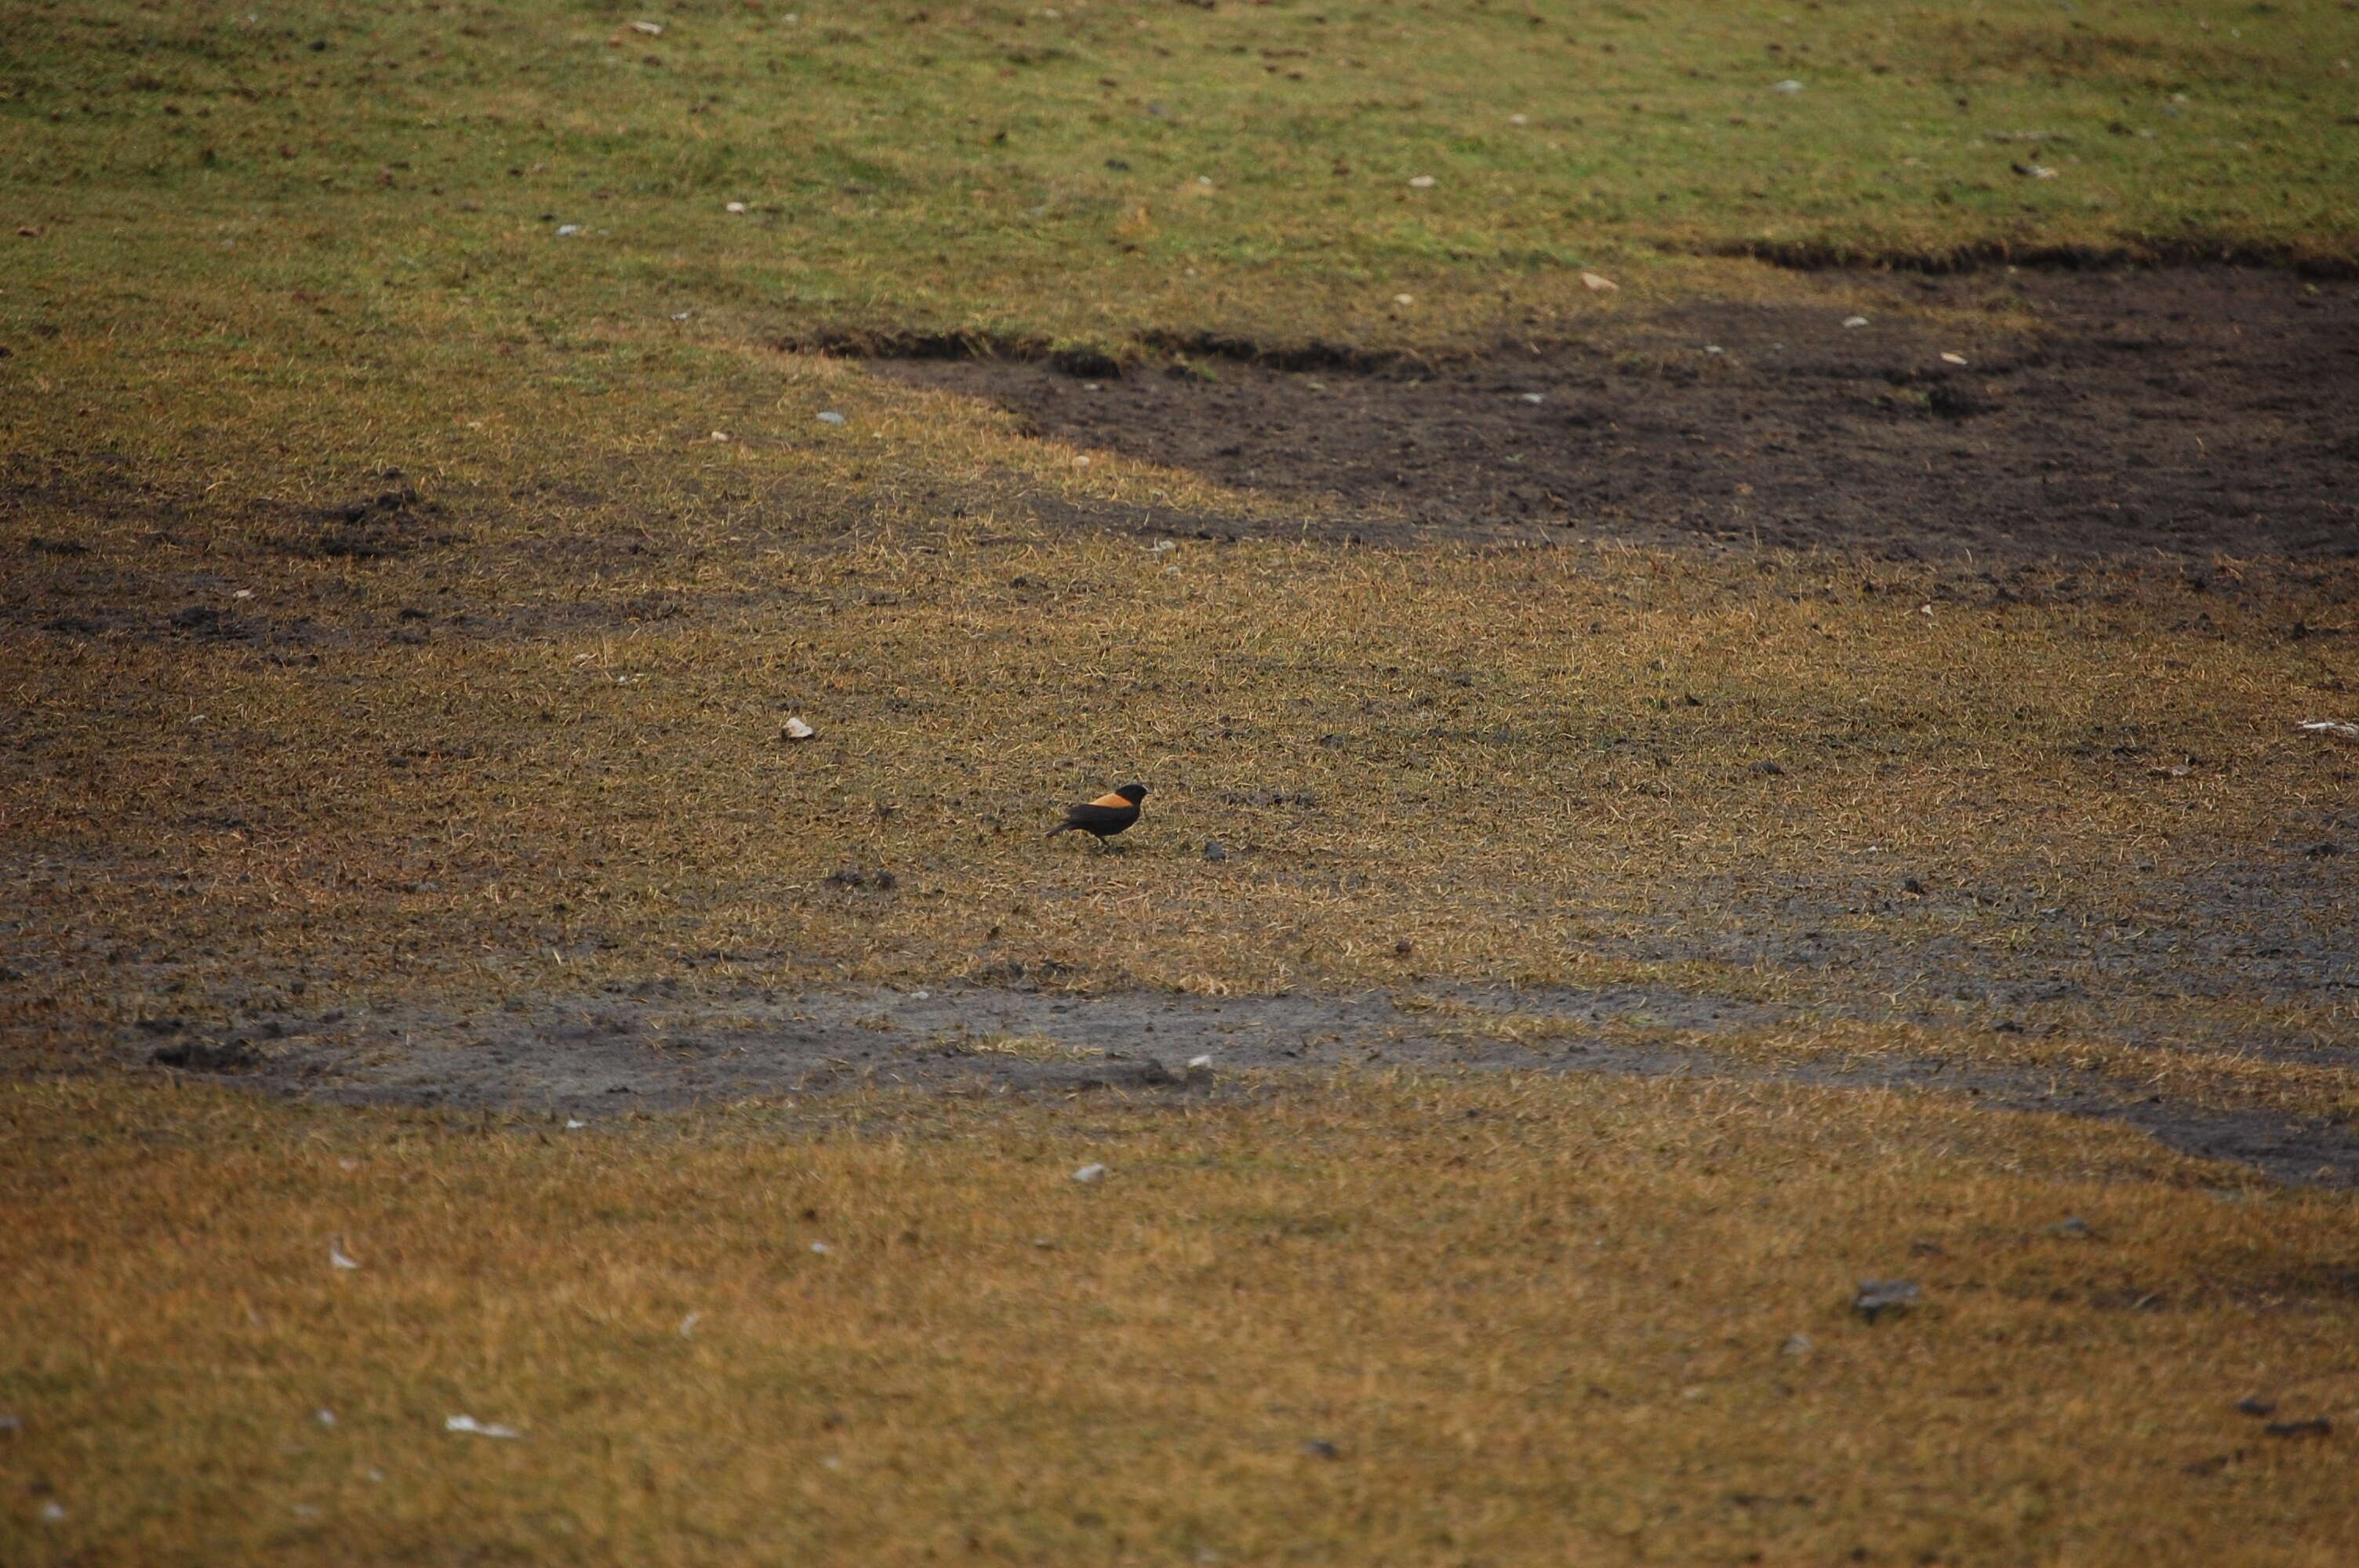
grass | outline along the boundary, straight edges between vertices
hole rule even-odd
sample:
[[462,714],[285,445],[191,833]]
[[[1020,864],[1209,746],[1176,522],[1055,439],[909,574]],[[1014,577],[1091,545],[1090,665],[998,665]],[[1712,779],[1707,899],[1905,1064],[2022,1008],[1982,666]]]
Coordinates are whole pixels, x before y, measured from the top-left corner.
[[[2076,247],[2132,254],[2248,254],[2349,266],[2359,241],[2359,157],[2344,12],[2322,0],[2223,13],[2162,5],[1878,8],[1845,4],[1465,7],[1116,5],[896,10],[677,5],[652,18],[612,5],[172,6],[107,3],[15,6],[0,118],[0,212],[11,231],[0,318],[12,467],[106,452],[184,502],[229,489],[335,500],[365,471],[506,467],[553,482],[581,447],[546,430],[701,436],[771,377],[768,344],[939,333],[1132,356],[1207,338],[1430,351],[1596,331],[1618,311],[1692,292],[1788,297],[1843,287],[1718,258],[1749,250],[1871,259]],[[1579,276],[1599,265],[1625,285],[1601,297]]]
[[1727,3],[1664,9],[1609,5],[1177,6],[1085,2],[1059,8],[983,4],[945,10],[675,5],[649,16],[617,5],[306,7],[17,6],[7,118],[13,206],[45,235],[16,249],[29,290],[72,286],[102,257],[122,302],[229,280],[277,301],[302,293],[364,318],[472,317],[563,335],[598,316],[692,308],[782,330],[969,331],[1120,347],[1176,327],[1368,342],[1495,329],[1506,299],[1557,316],[1584,297],[1576,271],[1611,257],[1676,284],[1711,274],[1653,259],[1761,246],[1864,256],[2048,245],[2232,249],[2349,262],[2359,222],[2347,16],[2326,2],[2212,8],[2161,5],[1924,6]]
[[[1934,1098],[1680,1083],[1364,1077],[1178,1117],[1060,1105],[994,1108],[868,1099],[816,1126],[756,1109],[594,1132],[267,1105],[239,1097],[73,1084],[7,1087],[0,1186],[11,1294],[0,1405],[18,1419],[0,1530],[12,1562],[614,1561],[1434,1562],[1759,1562],[2329,1563],[2355,1528],[2342,1428],[2358,1416],[2347,1198],[2262,1188],[2123,1133],[2033,1118],[2003,1124]],[[1847,1307],[1860,1278],[1917,1281],[1922,1305],[1870,1325]],[[2257,1392],[2288,1422],[2329,1417],[2328,1440],[2270,1436],[2231,1404]],[[513,1442],[446,1432],[456,1413],[522,1431]]]
[[[214,595],[251,623],[305,618],[307,644],[200,638],[28,639],[10,677],[20,720],[5,821],[25,864],[11,1006],[68,1035],[167,1012],[221,1020],[389,987],[478,995],[579,986],[701,961],[711,983],[911,982],[1020,967],[1085,986],[1222,989],[1407,983],[1426,977],[1569,985],[1633,973],[1675,922],[1690,947],[1736,934],[1803,867],[1863,935],[1973,953],[2071,945],[2075,925],[2225,863],[2292,860],[2331,821],[2350,759],[2295,730],[2303,688],[2354,676],[2348,651],[2269,633],[2282,612],[2263,596],[2190,631],[2191,591],[2152,583],[2104,608],[1973,608],[1881,568],[1723,564],[1619,552],[1357,554],[1309,546],[1190,545],[1159,553],[1117,539],[779,551],[704,527],[641,535],[587,582],[534,541],[375,566],[289,560],[248,544],[253,600]],[[1039,838],[1059,805],[1137,773],[1158,792],[1119,855]],[[1720,982],[1793,997],[1859,996],[1861,977],[1784,956],[1750,979],[1732,951]],[[894,886],[850,884],[835,872],[881,869]],[[794,713],[819,730],[804,743],[780,738]]]
[[1004,1055],[1034,1062],[1057,1062],[1087,1060],[1103,1056],[1103,1053],[1040,1035],[1023,1035],[996,1033],[972,1038],[959,1037],[942,1044],[962,1054]]
[[[2332,955],[2332,906],[2222,892],[2288,884],[2349,821],[2349,747],[2293,730],[2354,689],[2350,566],[2031,568],[2015,577],[1766,554],[1176,540],[1046,526],[1041,509],[1225,530],[1283,517],[1266,499],[1031,438],[1010,418],[793,346],[931,335],[1141,359],[1239,342],[1443,355],[1512,339],[1616,339],[1658,303],[1691,297],[1844,302],[1854,282],[1746,259],[2223,252],[2347,269],[2359,234],[2346,12],[2333,5],[1221,5],[903,8],[130,5],[13,5],[0,62],[0,1036],[10,1067],[85,1073],[166,1018],[223,1034],[332,1008],[486,1007],[670,979],[686,1011],[760,988],[1004,979],[1191,991],[1658,982],[1824,1008],[1851,1022],[1715,1034],[1712,1048],[1762,1061],[1922,1053],[2136,1077],[2201,1103],[2348,1117],[2348,1008],[2275,982],[2254,954]],[[1015,1560],[2330,1563],[2352,1532],[2349,1199],[2267,1190],[2123,1132],[1888,1096],[1727,1084],[1272,1080],[1253,1103],[1173,1115],[875,1100],[746,1108],[594,1133],[278,1105],[145,1083],[15,1078],[0,1086],[7,1562]],[[1060,806],[1136,775],[1157,792],[1118,855],[1040,839]],[[2268,1438],[2227,1406],[2255,1390],[2338,1423],[2331,1442]],[[1858,1278],[1919,1278],[1924,1309],[1870,1327],[1843,1306]],[[2040,965],[2087,982],[2083,1000],[1986,993]],[[1039,1061],[1071,1047],[1026,1034],[968,1048]],[[2255,1038],[2324,1048],[2298,1062],[2223,1054]],[[445,1432],[459,1412],[524,1428],[516,1443]]]

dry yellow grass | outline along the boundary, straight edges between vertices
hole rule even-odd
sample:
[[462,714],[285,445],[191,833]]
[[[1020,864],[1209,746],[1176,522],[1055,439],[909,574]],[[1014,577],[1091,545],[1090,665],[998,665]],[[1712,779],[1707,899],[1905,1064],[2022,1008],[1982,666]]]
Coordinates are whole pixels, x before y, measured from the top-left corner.
[[[2111,1130],[1976,1116],[1940,1099],[1711,1084],[1361,1078],[1175,1116],[1057,1105],[996,1109],[870,1098],[802,1123],[760,1108],[583,1131],[274,1106],[210,1091],[20,1084],[0,1090],[0,1263],[10,1281],[0,1403],[22,1426],[1,1442],[0,1550],[12,1563],[418,1562],[1640,1563],[2339,1563],[2359,1527],[2347,1450],[2359,1409],[2349,1196],[2274,1191]],[[1870,1325],[1846,1307],[1857,1280],[1897,1276],[1922,1286],[1921,1308]],[[2231,1404],[2257,1392],[2288,1422],[2329,1417],[2328,1438],[2273,1437]],[[449,1433],[456,1414],[521,1430],[515,1441]]]
[[[2099,1082],[2116,1093],[2154,1094],[2179,1106],[2215,1110],[2259,1109],[2346,1123],[2359,1117],[2359,1075],[2329,1053],[2313,1059],[2120,1042],[2099,1027],[2033,1037],[1954,1026],[1822,1017],[1709,1031],[1497,1010],[1442,999],[1433,1003],[1443,1022],[1420,1018],[1426,1032],[1441,1037],[1499,1041],[1534,1047],[1536,1065],[1549,1043],[1566,1041],[1689,1052],[1720,1065],[1776,1072],[1819,1069],[1871,1074],[1879,1068],[1935,1066],[1969,1080],[1984,1068],[2012,1069],[2057,1087]],[[2264,1037],[2271,1022],[2246,1025],[2252,1037]],[[2127,1020],[2117,1015],[2108,1021],[2117,1032]]]

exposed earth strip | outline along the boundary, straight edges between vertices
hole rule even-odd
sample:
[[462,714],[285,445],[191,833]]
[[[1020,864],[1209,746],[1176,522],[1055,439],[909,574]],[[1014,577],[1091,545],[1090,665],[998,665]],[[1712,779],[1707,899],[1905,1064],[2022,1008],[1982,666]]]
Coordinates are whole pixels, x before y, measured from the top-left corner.
[[904,1090],[975,1097],[1119,1096],[1150,1104],[1270,1092],[1332,1072],[1402,1070],[1697,1075],[1956,1094],[1991,1109],[2051,1112],[2123,1121],[2188,1154],[2247,1163],[2283,1182],[2359,1185],[2359,1137],[2345,1126],[2265,1108],[2203,1103],[2103,1073],[2050,1071],[1929,1055],[1786,1059],[1714,1049],[1713,1036],[1807,1017],[1791,1010],[1668,989],[1452,990],[1406,995],[1203,997],[1136,992],[1089,996],[962,986],[908,991],[747,992],[726,1000],[668,998],[659,985],[632,994],[555,999],[468,1017],[423,1006],[330,1014],[224,1041],[176,1041],[144,1053],[150,1060],[273,1091],[346,1103],[423,1106],[580,1120],[756,1098]]

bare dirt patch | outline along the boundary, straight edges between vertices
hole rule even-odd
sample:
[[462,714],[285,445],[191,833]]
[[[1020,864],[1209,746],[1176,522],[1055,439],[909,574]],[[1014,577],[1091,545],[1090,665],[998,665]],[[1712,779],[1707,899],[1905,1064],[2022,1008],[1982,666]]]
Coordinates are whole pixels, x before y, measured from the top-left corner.
[[1008,1100],[1102,1095],[1150,1107],[1284,1092],[1339,1072],[1527,1072],[1734,1077],[1875,1088],[1924,1088],[1963,1097],[1988,1109],[2040,1111],[2123,1121],[2188,1154],[2246,1163],[2283,1181],[2335,1186],[2359,1184],[2359,1136],[2336,1120],[2210,1103],[2114,1074],[2049,1072],[1933,1056],[1780,1061],[1715,1048],[1715,1037],[1810,1018],[1809,1011],[1661,988],[1513,989],[1469,987],[1419,993],[1214,998],[1134,992],[1086,995],[966,986],[915,990],[745,990],[725,1000],[684,994],[676,983],[659,982],[591,995],[539,998],[482,1014],[418,1003],[272,1022],[256,1037],[125,1043],[128,1059],[324,1101],[562,1117],[574,1121],[751,1100],[903,1090]]
[[1651,542],[1712,540],[1933,559],[2132,555],[2342,557],[2359,552],[2359,503],[2350,485],[2359,442],[2359,285],[2219,266],[2104,274],[1995,271],[1955,277],[1893,276],[1862,321],[1840,308],[1695,304],[1672,307],[1578,344],[1515,346],[1468,362],[1369,363],[1349,353],[1201,356],[1161,368],[987,358],[879,360],[880,374],[988,397],[1025,416],[1042,436],[1153,461],[1302,503],[1319,524],[1381,533],[1391,527],[1542,529]]

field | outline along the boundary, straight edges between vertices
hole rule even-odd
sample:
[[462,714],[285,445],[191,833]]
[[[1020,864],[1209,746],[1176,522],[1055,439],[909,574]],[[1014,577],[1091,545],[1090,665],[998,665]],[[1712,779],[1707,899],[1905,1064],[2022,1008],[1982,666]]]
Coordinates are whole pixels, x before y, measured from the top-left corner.
[[[2346,1477],[2359,1405],[2354,918],[2359,597],[2359,16],[2344,5],[1063,4],[1056,6],[14,6],[0,91],[0,1562],[2320,1563],[2359,1531]],[[1135,778],[1151,788],[1140,827],[1103,846],[1045,835],[1064,806]],[[1860,1310],[1863,1281],[1908,1280],[1913,1303]]]

